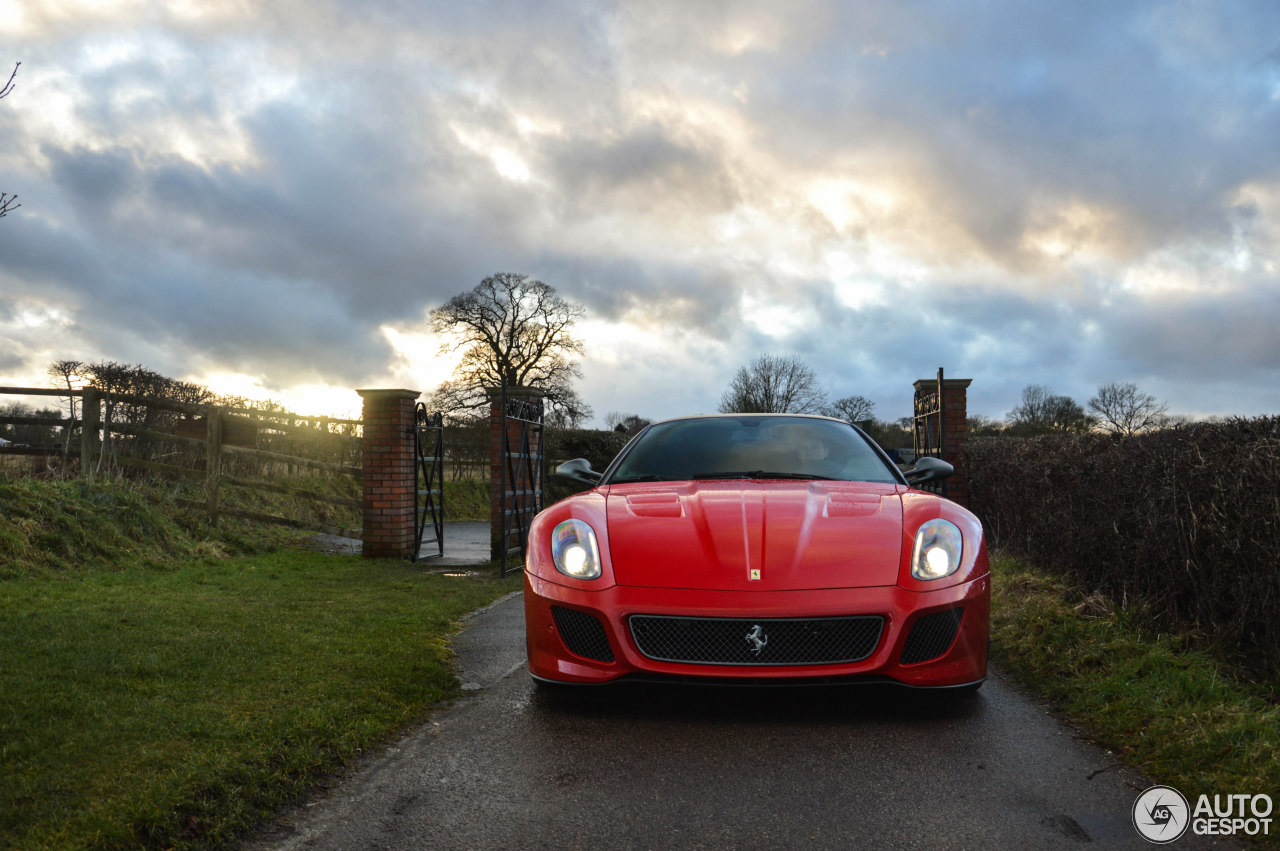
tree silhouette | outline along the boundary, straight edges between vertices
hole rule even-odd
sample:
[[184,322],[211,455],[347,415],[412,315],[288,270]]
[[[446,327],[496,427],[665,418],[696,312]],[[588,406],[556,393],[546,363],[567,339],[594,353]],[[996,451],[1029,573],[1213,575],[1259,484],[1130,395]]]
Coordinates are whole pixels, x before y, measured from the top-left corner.
[[825,412],[829,416],[839,418],[851,423],[859,423],[868,421],[873,419],[875,403],[866,397],[859,395],[844,397],[832,403]]
[[440,348],[442,352],[462,350],[462,359],[453,377],[436,394],[449,400],[454,410],[473,409],[484,405],[487,389],[501,386],[534,388],[542,391],[559,418],[573,423],[589,415],[589,409],[570,385],[572,380],[582,374],[575,358],[583,352],[582,344],[570,334],[573,324],[586,313],[582,306],[558,296],[551,286],[522,274],[500,273],[487,278],[470,291],[454,296],[441,307],[430,311],[430,330],[454,337]]
[[1022,403],[1009,412],[1010,430],[1016,434],[1029,435],[1062,432],[1082,433],[1088,431],[1093,422],[1081,406],[1070,397],[1055,394],[1047,388],[1040,385],[1028,385],[1022,392]]
[[761,355],[748,365],[740,368],[722,398],[719,408],[721,413],[818,413],[826,406],[826,396],[812,368],[794,356]]
[[1089,400],[1088,407],[1097,417],[1098,426],[1105,431],[1127,436],[1162,427],[1168,422],[1167,407],[1150,394],[1142,392],[1136,384],[1113,382],[1099,386],[1097,394]]

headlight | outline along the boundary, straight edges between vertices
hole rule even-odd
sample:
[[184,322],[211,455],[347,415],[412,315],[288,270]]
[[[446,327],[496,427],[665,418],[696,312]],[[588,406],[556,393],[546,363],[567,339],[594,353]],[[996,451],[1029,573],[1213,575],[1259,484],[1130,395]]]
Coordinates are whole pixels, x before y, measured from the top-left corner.
[[912,576],[921,580],[933,580],[949,576],[959,568],[962,552],[962,535],[958,527],[946,520],[938,518],[926,522],[919,528],[915,540],[911,563]]
[[581,520],[571,519],[559,523],[552,532],[551,543],[553,561],[556,567],[561,573],[575,578],[587,580],[598,578],[601,574],[601,565],[596,537],[590,525]]

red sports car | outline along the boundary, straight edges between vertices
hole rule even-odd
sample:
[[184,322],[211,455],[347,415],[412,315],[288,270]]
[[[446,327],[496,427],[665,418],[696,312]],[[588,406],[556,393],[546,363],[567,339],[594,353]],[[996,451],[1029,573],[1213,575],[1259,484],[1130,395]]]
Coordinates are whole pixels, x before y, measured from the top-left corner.
[[556,474],[594,485],[592,489],[553,504],[534,518],[528,539],[524,593],[530,673],[541,682],[589,684],[631,679],[780,682],[884,681],[913,686],[976,689],[987,675],[990,581],[981,521],[957,504],[912,486],[949,476],[951,465],[926,457],[904,476],[879,447],[857,427],[835,419],[796,415],[731,414],[674,419],[650,425],[636,436],[601,475],[580,459],[561,465]]

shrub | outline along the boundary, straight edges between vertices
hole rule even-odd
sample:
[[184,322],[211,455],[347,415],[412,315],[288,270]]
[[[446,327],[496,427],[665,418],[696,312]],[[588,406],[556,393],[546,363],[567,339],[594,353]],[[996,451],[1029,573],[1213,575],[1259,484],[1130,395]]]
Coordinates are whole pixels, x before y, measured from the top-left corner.
[[577,458],[586,458],[597,472],[603,472],[629,439],[625,433],[608,430],[562,429],[547,429],[544,450],[547,475],[545,482],[544,504],[548,505],[575,493],[586,490],[590,487],[555,477],[554,472],[557,466],[565,461]]
[[1197,633],[1259,673],[1280,673],[1280,622],[1274,615],[1280,592],[1280,416],[1179,427],[1128,438],[1093,435],[971,441],[966,451],[971,507],[984,519],[993,543],[1046,568],[1073,577],[1113,597],[1119,604],[1141,603],[1157,622]]

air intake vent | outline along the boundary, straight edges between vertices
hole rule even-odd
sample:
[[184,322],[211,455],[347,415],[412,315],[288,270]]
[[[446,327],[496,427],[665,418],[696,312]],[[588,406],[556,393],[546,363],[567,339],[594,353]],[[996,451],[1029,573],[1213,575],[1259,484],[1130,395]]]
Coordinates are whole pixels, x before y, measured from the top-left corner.
[[629,620],[632,635],[641,653],[654,660],[679,663],[753,666],[842,664],[860,661],[871,655],[879,642],[884,620],[879,616],[861,616],[796,619],[723,619],[634,615]]
[[614,662],[614,656],[603,626],[596,617],[588,613],[553,605],[552,614],[561,638],[570,652],[585,658],[603,662]]
[[912,628],[903,649],[900,660],[901,664],[914,664],[934,659],[943,655],[950,647],[955,637],[962,619],[963,609],[957,608],[932,613],[918,619]]

